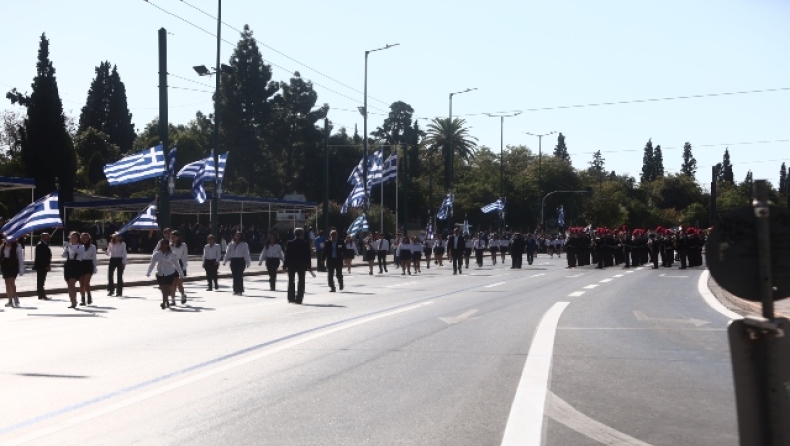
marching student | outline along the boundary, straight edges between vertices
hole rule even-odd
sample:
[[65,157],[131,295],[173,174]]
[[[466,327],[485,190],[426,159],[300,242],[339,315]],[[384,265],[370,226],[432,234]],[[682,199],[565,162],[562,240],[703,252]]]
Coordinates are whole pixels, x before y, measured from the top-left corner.
[[499,238],[499,250],[501,258],[501,262],[504,266],[506,256],[509,252],[510,244],[510,239],[503,233]]
[[161,240],[152,256],[146,276],[150,277],[155,265],[157,268],[156,277],[162,297],[161,309],[169,308],[170,304],[168,300],[172,290],[175,286],[176,277],[183,277],[183,272],[176,256],[170,249],[170,241],[166,238]]
[[387,267],[387,256],[389,252],[390,248],[390,243],[383,233],[379,238],[378,242],[376,246],[379,270],[380,275],[383,267],[383,272],[388,272]]
[[82,269],[82,274],[79,281],[80,283],[81,305],[86,305],[86,301],[85,296],[88,296],[87,302],[88,306],[92,304],[92,299],[90,287],[91,276],[97,272],[97,257],[96,246],[91,241],[91,235],[87,233],[81,233],[81,242],[83,245],[84,249],[81,255]]
[[187,244],[183,242],[180,232],[176,230],[171,232],[171,245],[170,249],[177,259],[182,270],[183,274],[175,279],[175,284],[171,293],[172,304],[175,305],[175,296],[176,288],[181,294],[181,304],[186,304],[187,298],[184,290],[182,277],[186,277],[188,264],[188,249]]
[[463,252],[465,248],[465,239],[467,238],[460,234],[460,230],[456,227],[454,230],[454,234],[448,239],[447,248],[451,258],[454,272],[453,274],[462,274],[463,262]]
[[420,261],[421,263],[422,251],[423,247],[419,240],[416,236],[412,236],[410,247],[411,249],[411,258],[412,264],[414,268],[415,273],[421,273],[421,268]]
[[474,245],[474,241],[471,237],[467,237],[466,240],[464,252],[464,256],[465,268],[469,269],[469,262]]
[[358,253],[357,247],[351,235],[347,235],[345,241],[344,249],[343,258],[344,263],[347,269],[347,273],[350,274],[351,272],[352,261]]
[[69,235],[69,242],[64,247],[62,258],[66,259],[64,266],[64,278],[67,283],[69,296],[71,303],[70,308],[77,308],[77,298],[76,300],[77,289],[76,285],[79,281],[82,275],[82,266],[81,259],[84,247],[80,242],[80,234],[73,230]]
[[444,256],[446,252],[446,240],[443,235],[439,235],[434,246],[435,265],[437,263],[439,267],[443,267]]
[[15,241],[9,242],[4,236],[0,248],[0,270],[5,283],[6,293],[8,300],[6,307],[19,307],[20,305],[16,290],[16,277],[24,275],[25,270],[24,267],[24,251],[21,245]]
[[486,241],[482,237],[482,233],[479,232],[473,242],[473,246],[472,247],[475,253],[476,259],[476,263],[479,268],[483,266],[484,257],[487,246]]
[[270,290],[275,292],[277,273],[281,261],[284,262],[285,258],[281,245],[276,240],[274,235],[270,233],[268,240],[261,253],[259,259],[259,267],[265,260],[269,279]]
[[287,298],[289,303],[302,304],[305,292],[305,274],[308,270],[312,273],[312,268],[310,242],[304,239],[304,231],[301,227],[294,230],[294,239],[287,242],[286,245],[284,261],[284,267],[287,271],[288,279]]
[[376,233],[372,233],[365,239],[365,243],[364,258],[368,262],[369,270],[369,275],[373,275],[373,268],[377,253],[375,245],[378,237]]
[[435,250],[435,242],[433,237],[426,237],[423,243],[423,253],[425,257],[427,267],[429,270],[430,266],[431,257]]
[[534,260],[535,254],[538,250],[538,242],[532,233],[528,233],[526,241],[525,248],[527,256],[528,265],[532,265]]
[[[335,287],[334,277],[337,276],[339,288],[343,291],[343,261],[344,263],[347,247],[347,242],[338,240],[338,234],[336,230],[331,230],[325,246],[325,252],[327,271],[328,284],[330,288],[330,292],[336,292]],[[351,238],[347,236],[347,241]]]
[[204,247],[202,259],[203,265],[205,271],[208,284],[207,291],[219,291],[218,280],[218,270],[222,257],[221,246],[215,242],[215,238],[213,235],[209,234],[207,238],[207,243]]
[[392,246],[394,262],[396,269],[400,268],[400,257],[399,246],[401,242],[401,235],[396,233],[396,237],[393,242]]
[[[39,300],[51,300],[46,295],[45,289],[46,277],[51,268],[51,264],[52,254],[49,245],[50,237],[50,233],[42,233],[40,242],[36,245],[35,252],[35,258],[33,268],[37,273],[37,294]],[[7,294],[8,297],[16,294]]]
[[489,244],[489,250],[491,254],[492,262],[493,266],[497,264],[497,256],[499,249],[499,237],[495,234],[491,234]]
[[249,248],[248,244],[244,240],[243,234],[239,230],[234,234],[232,242],[228,245],[223,266],[229,261],[232,262],[230,266],[233,278],[233,295],[242,295],[244,291],[243,274],[245,269],[249,267],[251,263]]
[[[127,252],[126,245],[118,233],[113,233],[107,248],[105,254],[110,257],[108,271],[108,296],[112,296],[115,292],[117,297],[122,296],[123,290],[123,274],[127,261]],[[114,282],[114,274],[117,269],[117,288]]]
[[401,261],[401,265],[402,275],[411,274],[411,262],[412,254],[411,245],[408,237],[405,237],[398,246],[399,256]]

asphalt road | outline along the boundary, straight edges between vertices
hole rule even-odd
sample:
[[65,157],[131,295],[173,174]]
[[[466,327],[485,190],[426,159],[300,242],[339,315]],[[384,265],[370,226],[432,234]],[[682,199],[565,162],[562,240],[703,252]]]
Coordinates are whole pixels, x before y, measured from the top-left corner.
[[[52,303],[23,297],[22,308],[0,311],[0,399],[5,410],[0,425],[0,444],[381,445],[597,445],[737,445],[737,427],[726,333],[727,317],[711,309],[698,292],[699,270],[564,269],[563,259],[541,257],[530,267],[513,271],[508,263],[453,275],[450,267],[425,269],[421,275],[403,276],[391,267],[389,274],[369,276],[364,268],[355,268],[343,292],[329,293],[324,273],[308,280],[304,305],[287,304],[284,291],[269,292],[265,277],[248,278],[246,295],[205,291],[202,283],[187,284],[189,304],[162,311],[156,290],[151,287],[128,288],[123,298],[97,296],[96,305],[68,311],[66,296],[58,295]],[[282,275],[277,288],[286,288]]]

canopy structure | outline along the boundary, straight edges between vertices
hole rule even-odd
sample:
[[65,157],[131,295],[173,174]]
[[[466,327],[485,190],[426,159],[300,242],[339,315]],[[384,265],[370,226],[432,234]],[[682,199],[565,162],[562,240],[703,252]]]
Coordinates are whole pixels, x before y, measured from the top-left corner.
[[9,177],[0,176],[0,191],[16,190],[21,189],[35,189],[35,180],[27,178]]

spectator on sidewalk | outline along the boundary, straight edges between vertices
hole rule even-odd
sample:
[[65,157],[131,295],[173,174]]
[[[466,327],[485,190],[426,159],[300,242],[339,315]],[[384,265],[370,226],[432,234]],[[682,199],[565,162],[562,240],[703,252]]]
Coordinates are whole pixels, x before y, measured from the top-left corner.
[[37,294],[39,300],[50,300],[46,295],[45,288],[46,277],[51,268],[51,264],[52,254],[49,245],[50,237],[50,233],[42,233],[40,242],[36,245],[34,265],[33,267],[37,273]]

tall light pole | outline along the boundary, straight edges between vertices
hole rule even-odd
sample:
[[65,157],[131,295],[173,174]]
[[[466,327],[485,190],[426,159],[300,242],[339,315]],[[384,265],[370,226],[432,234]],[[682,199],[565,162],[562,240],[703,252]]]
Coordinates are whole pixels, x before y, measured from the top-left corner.
[[368,194],[367,184],[368,170],[368,135],[367,131],[368,109],[368,83],[367,79],[368,67],[368,57],[370,53],[387,49],[400,45],[397,43],[392,45],[388,44],[381,48],[365,51],[364,87],[363,125],[363,132],[364,136],[363,141],[363,185],[365,192],[364,210],[369,210],[369,202],[370,198]]
[[[503,139],[504,119],[508,117],[514,117],[519,115],[523,112],[518,111],[517,112],[508,114],[497,114],[485,113],[490,117],[500,117],[500,192],[499,197],[500,199],[504,198],[504,180],[503,175],[504,169],[503,146],[504,148]],[[501,225],[500,226],[500,233],[504,231],[504,218],[500,218]]]
[[[541,190],[542,172],[542,137],[557,133],[556,131],[552,131],[545,134],[535,134],[527,132],[522,132],[528,135],[535,136],[539,138],[539,164],[538,169],[539,167],[538,178],[538,197],[540,201],[542,192]],[[543,225],[542,220],[539,224]],[[541,220],[543,216],[541,214]],[[545,229],[541,227],[542,230]],[[542,203],[541,208],[542,210]]]
[[465,90],[449,94],[449,112],[448,131],[452,133],[448,135],[449,139],[449,151],[446,158],[445,177],[445,184],[446,192],[448,192],[452,189],[453,179],[454,159],[453,142],[452,125],[453,121],[452,102],[454,95],[461,94],[477,90],[477,88],[468,88]]

